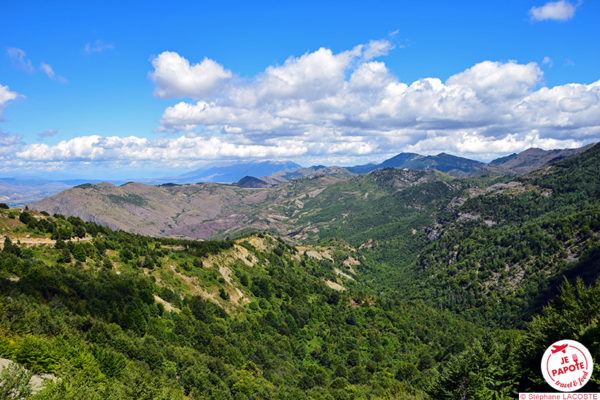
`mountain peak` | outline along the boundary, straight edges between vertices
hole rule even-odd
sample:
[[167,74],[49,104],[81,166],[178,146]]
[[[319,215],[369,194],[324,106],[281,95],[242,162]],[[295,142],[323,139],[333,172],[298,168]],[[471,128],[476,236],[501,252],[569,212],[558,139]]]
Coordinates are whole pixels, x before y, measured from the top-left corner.
[[265,181],[255,177],[250,176],[246,176],[233,184],[237,186],[249,188],[261,188],[271,186],[270,184]]

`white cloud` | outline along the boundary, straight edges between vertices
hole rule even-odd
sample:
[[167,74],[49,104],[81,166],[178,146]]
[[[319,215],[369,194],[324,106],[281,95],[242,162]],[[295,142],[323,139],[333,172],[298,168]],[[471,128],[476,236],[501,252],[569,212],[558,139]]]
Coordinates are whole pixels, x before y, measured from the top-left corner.
[[27,57],[25,51],[19,48],[9,47],[7,50],[7,54],[10,58],[14,65],[18,68],[28,72],[33,72],[34,68],[31,62]]
[[48,64],[44,62],[43,61],[40,65],[40,69],[51,79],[55,80],[62,83],[66,83],[67,81],[65,77],[59,76],[56,75],[52,67]]
[[545,65],[550,66],[548,67],[553,67],[553,61],[549,56],[545,56],[542,61],[542,64]]
[[20,96],[18,93],[11,91],[10,90],[8,86],[4,86],[0,84],[0,106],[4,105],[6,103],[19,97]]
[[306,147],[308,156],[325,148],[342,149],[349,143],[345,156],[358,149],[367,149],[374,154],[386,153],[393,149],[417,148],[426,153],[440,149],[466,155],[478,148],[496,154],[511,152],[518,146],[574,145],[600,139],[600,88],[600,83],[563,85],[552,88],[539,87],[543,79],[543,72],[537,63],[483,61],[442,81],[436,77],[424,78],[411,83],[401,82],[390,72],[383,61],[368,61],[373,57],[385,53],[392,45],[372,42],[337,54],[324,47],[298,57],[290,57],[281,65],[270,66],[253,78],[242,80],[232,76],[226,84],[218,84],[200,100],[195,102],[180,101],[166,109],[161,120],[161,130],[176,132],[198,130],[209,136],[217,133],[222,141],[233,140],[247,144],[275,143],[279,140],[292,140]]
[[0,84],[0,121],[2,117],[2,112],[5,106],[9,101],[17,99],[19,97],[23,97],[23,96],[15,92],[9,90],[8,86],[4,86]]
[[565,0],[558,0],[560,1],[550,2],[538,7],[533,7],[528,11],[533,21],[539,21],[552,20],[565,21],[572,19],[574,17],[576,9],[579,4],[575,5]]
[[225,69],[213,60],[206,58],[199,64],[192,65],[184,58],[173,52],[165,51],[151,61],[155,70],[149,75],[156,85],[154,95],[160,98],[181,97],[202,98],[213,93],[219,84],[232,76],[231,72]]
[[89,55],[95,53],[99,53],[105,51],[114,49],[114,45],[110,43],[105,43],[101,40],[96,40],[95,42],[91,43],[90,42],[86,43],[83,49],[83,53],[87,55]]
[[364,51],[363,55],[363,59],[366,61],[371,60],[378,57],[386,55],[394,48],[393,44],[387,40],[371,40],[367,45]]
[[90,161],[147,161],[164,162],[174,165],[181,162],[216,159],[227,157],[249,158],[258,157],[289,157],[301,155],[306,152],[306,148],[293,145],[289,146],[267,145],[248,145],[225,142],[216,137],[208,138],[188,134],[175,138],[165,138],[152,140],[133,136],[123,138],[119,137],[103,137],[98,135],[84,136],[62,141],[55,145],[37,143],[24,146],[16,155],[20,160],[29,161],[75,162]]
[[[12,62],[16,67],[20,69],[31,73],[35,71],[35,69],[31,61],[27,56],[25,51],[21,49],[12,47],[7,49],[7,53],[10,58]],[[51,65],[45,62],[41,62],[40,69],[51,79],[58,81],[65,84],[67,80],[61,76],[57,76]]]
[[23,145],[22,141],[22,137],[18,135],[13,135],[0,131],[0,160],[10,159],[14,157],[14,155]]
[[[81,136],[51,145],[43,143],[13,143],[10,152],[3,152],[0,157],[4,165],[35,165],[54,168],[85,163],[157,165],[173,167],[194,165],[208,160],[231,159],[293,159],[302,163],[358,163],[375,160],[402,151],[413,151],[425,154],[445,152],[480,159],[488,159],[532,147],[551,148],[574,147],[600,140],[600,81],[589,84],[572,83],[553,87],[542,87],[543,73],[537,63],[483,61],[453,75],[444,81],[434,76],[403,83],[390,71],[382,60],[373,60],[389,51],[392,45],[372,42],[338,53],[322,48],[268,67],[254,77],[241,79],[214,61],[207,59],[193,66],[177,53],[164,52],[153,60],[154,71],[150,74],[158,97],[191,97],[195,100],[179,100],[165,109],[161,119],[160,129],[173,135],[162,138]],[[19,96],[0,85],[0,104]]]
[[504,99],[518,97],[525,95],[534,86],[541,80],[542,72],[536,63],[531,63],[524,65],[518,64],[513,61],[504,64],[498,62],[484,61],[470,68],[465,71],[452,76],[447,81],[447,85],[455,85],[462,88],[469,88],[475,91],[478,98],[485,98]]
[[48,64],[44,62],[42,62],[40,66],[40,67],[45,74],[50,78],[52,79],[55,77],[55,73],[51,66]]

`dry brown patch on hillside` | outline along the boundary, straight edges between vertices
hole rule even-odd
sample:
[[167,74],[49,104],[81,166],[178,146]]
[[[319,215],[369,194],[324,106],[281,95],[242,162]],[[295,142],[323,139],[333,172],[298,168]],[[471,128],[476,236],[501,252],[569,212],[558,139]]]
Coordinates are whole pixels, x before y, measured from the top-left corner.
[[326,280],[325,283],[328,287],[334,290],[339,291],[344,291],[345,289],[345,287],[335,282],[328,280]]
[[154,298],[157,303],[162,304],[166,312],[179,312],[180,310],[176,307],[175,307],[170,303],[168,302],[156,295],[154,295]]

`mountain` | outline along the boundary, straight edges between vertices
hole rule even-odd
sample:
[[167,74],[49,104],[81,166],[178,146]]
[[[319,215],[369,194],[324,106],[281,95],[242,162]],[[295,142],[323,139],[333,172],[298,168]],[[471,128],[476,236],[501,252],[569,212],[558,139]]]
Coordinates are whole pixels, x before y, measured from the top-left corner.
[[[519,392],[544,391],[546,387],[539,370],[539,358],[552,343],[570,337],[588,347],[596,364],[600,359],[600,261],[600,144],[523,176],[489,176],[463,179],[435,170],[382,169],[345,178],[328,175],[308,176],[261,189],[211,183],[187,185],[84,184],[55,196],[54,205],[88,212],[101,205],[101,215],[132,229],[178,224],[189,237],[198,228],[234,217],[233,226],[213,229],[210,236],[235,235],[236,239],[196,241],[141,235],[111,229],[78,218],[39,212],[0,208],[0,230],[5,238],[0,255],[0,355],[38,373],[50,373],[59,378],[37,398],[168,398],[255,399],[367,398],[440,399],[515,398]],[[9,371],[10,379],[0,376],[0,384],[5,385],[22,375]],[[598,391],[598,381],[592,380],[585,390]],[[246,231],[261,226],[272,233]],[[163,213],[166,221],[154,219]]]
[[367,173],[377,169],[388,168],[402,168],[420,170],[435,169],[458,177],[492,175],[511,174],[522,175],[544,167],[560,160],[580,153],[592,147],[594,143],[577,149],[568,149],[546,150],[531,148],[520,153],[516,153],[496,159],[486,164],[482,162],[444,153],[432,156],[424,156],[414,153],[401,153],[378,164],[372,163],[350,167],[346,167],[349,171],[359,174]]
[[27,177],[19,178],[0,178],[0,202],[15,207],[23,207],[28,204],[53,195],[74,186],[88,182],[97,183],[102,181],[95,181],[71,179],[65,180],[50,180],[41,178]]
[[[213,237],[225,237],[247,229],[262,230],[272,230],[281,234],[301,237],[314,236],[320,229],[311,221],[299,225],[298,220],[321,212],[323,208],[336,204],[337,189],[353,198],[360,197],[365,204],[378,196],[427,181],[443,179],[437,171],[406,171],[394,169],[387,169],[366,175],[348,177],[351,173],[335,174],[317,174],[299,178],[273,186],[255,188],[216,183],[150,185],[133,182],[118,186],[107,183],[80,185],[30,205],[31,209],[77,217],[116,229],[147,235],[183,237],[202,239]],[[311,200],[322,197],[329,187],[338,183],[347,190],[335,186],[331,199],[323,206]],[[310,210],[305,207],[306,203],[314,204]],[[362,188],[357,191],[354,187],[358,185]],[[245,182],[255,182],[253,178]]]
[[78,217],[120,230],[124,230],[146,235],[183,237],[203,239],[215,236],[224,237],[244,229],[273,230],[286,234],[293,229],[291,214],[301,206],[303,199],[316,196],[327,187],[345,178],[332,175],[317,175],[273,186],[254,188],[214,183],[150,185],[132,182],[117,186],[107,183],[80,185],[30,205],[32,209]]
[[[378,164],[371,163],[347,168],[320,165],[303,168],[292,162],[278,162],[272,161],[239,163],[223,166],[212,166],[190,172],[179,176],[138,180],[140,183],[155,185],[174,183],[178,184],[204,182],[241,182],[243,186],[251,183],[242,180],[248,176],[265,182],[269,185],[275,185],[295,179],[320,175],[333,175],[339,177],[350,177],[356,174],[365,174],[378,169],[391,168],[422,170],[435,169],[457,177],[511,174],[521,175],[544,167],[562,159],[572,156],[588,149],[591,145],[576,149],[551,150],[531,149],[494,160],[487,164],[477,161],[442,153],[434,156],[424,156],[414,153],[401,153]],[[0,178],[0,202],[5,202],[12,206],[22,206],[53,195],[61,191],[82,183],[100,183],[96,180],[74,179],[55,181],[38,178]],[[110,181],[114,184],[120,184],[126,181]],[[257,185],[264,185],[259,182],[253,182]]]
[[301,178],[318,176],[331,175],[341,177],[349,177],[355,175],[347,169],[342,167],[317,165],[305,168],[301,168],[291,171],[279,171],[270,175],[261,177],[260,179],[273,185]]
[[216,182],[223,183],[229,183],[238,181],[246,176],[251,176],[258,177],[272,174],[281,171],[293,171],[302,167],[294,162],[286,161],[282,162],[274,161],[265,161],[257,162],[251,161],[219,166],[211,166],[195,170],[188,173],[170,178],[164,178],[160,180],[164,183],[171,182],[178,183]]
[[517,154],[516,153],[491,161],[489,165],[510,173],[521,174],[528,173],[571,156],[578,154],[592,147],[592,144],[580,148],[570,149],[544,150],[536,148],[531,148]]
[[359,174],[369,173],[370,172],[377,169],[388,168],[405,168],[406,163],[416,158],[424,157],[420,155],[415,153],[401,153],[391,158],[386,160],[379,164],[370,163],[346,168],[350,171]]
[[414,153],[401,153],[378,164],[367,164],[346,168],[350,171],[356,173],[367,173],[376,169],[389,168],[397,168],[417,170],[426,170],[435,169],[439,171],[448,173],[452,175],[461,177],[465,176],[484,175],[499,172],[493,168],[489,168],[485,163],[444,153],[433,156],[424,156]]
[[[212,166],[192,171],[179,176],[159,178],[141,179],[140,182],[151,185],[158,185],[170,183],[178,183],[176,184],[203,182],[225,182],[230,183],[238,181],[247,176],[257,176],[270,175],[277,172],[286,172],[298,170],[301,166],[292,162],[263,161],[265,162],[246,162],[228,165]],[[18,178],[0,178],[0,203],[5,203],[15,207],[21,207],[48,197],[77,185],[88,183],[101,183],[101,180],[77,179],[52,180],[35,177],[22,177]],[[125,179],[118,181],[109,181],[113,184],[121,184],[127,182]]]
[[269,186],[269,183],[268,183],[261,179],[250,176],[245,176],[233,185],[237,186],[249,188],[261,188]]

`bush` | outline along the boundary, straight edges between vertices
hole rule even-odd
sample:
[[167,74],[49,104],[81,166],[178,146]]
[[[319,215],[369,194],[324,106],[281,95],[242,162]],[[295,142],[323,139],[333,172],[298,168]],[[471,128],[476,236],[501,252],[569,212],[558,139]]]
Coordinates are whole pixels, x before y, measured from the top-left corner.
[[12,363],[0,372],[0,399],[7,400],[28,398],[31,394],[31,386],[28,384],[33,374],[16,363]]

